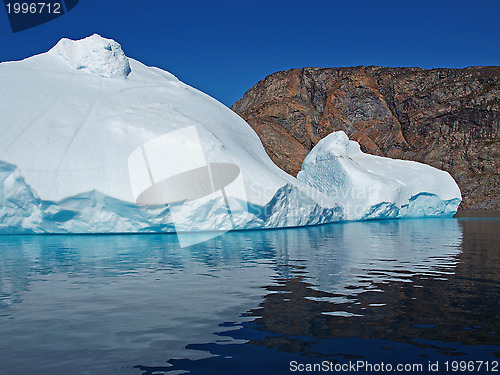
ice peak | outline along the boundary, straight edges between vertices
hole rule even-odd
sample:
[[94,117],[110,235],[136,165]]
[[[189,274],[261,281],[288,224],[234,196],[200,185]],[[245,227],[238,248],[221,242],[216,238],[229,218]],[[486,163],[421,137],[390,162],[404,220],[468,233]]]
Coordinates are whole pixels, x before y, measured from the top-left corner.
[[359,144],[354,141],[350,141],[347,135],[342,131],[336,131],[321,139],[304,160],[303,165],[317,163],[341,157],[348,158],[356,154],[361,153]]
[[62,38],[49,52],[62,58],[68,62],[74,69],[81,69],[95,75],[99,75],[108,78],[126,78],[131,71],[130,64],[119,43],[111,39],[102,38],[98,33],[80,40],[74,40]]

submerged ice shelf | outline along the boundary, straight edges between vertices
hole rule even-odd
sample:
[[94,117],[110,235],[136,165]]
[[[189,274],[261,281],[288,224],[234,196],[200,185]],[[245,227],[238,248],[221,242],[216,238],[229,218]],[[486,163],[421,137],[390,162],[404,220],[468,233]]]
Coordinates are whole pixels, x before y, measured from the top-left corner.
[[[69,233],[160,232],[271,228],[310,225],[346,220],[453,215],[462,199],[458,187],[449,174],[419,163],[378,157],[362,153],[357,143],[348,140],[343,132],[333,133],[320,141],[307,157],[297,178],[288,175],[271,162],[256,134],[247,123],[225,106],[203,93],[181,82],[171,74],[160,69],[146,66],[126,56],[117,42],[94,35],[79,41],[62,40],[49,52],[20,61],[0,63],[0,78],[7,89],[0,92],[2,111],[0,125],[0,233]],[[168,181],[180,181],[182,175],[182,185],[175,187],[182,192],[197,191],[200,184],[208,184],[209,193],[202,197],[172,201],[165,197],[165,204],[137,205],[142,193]],[[217,184],[224,176],[213,174],[225,165],[239,171],[223,187]]]

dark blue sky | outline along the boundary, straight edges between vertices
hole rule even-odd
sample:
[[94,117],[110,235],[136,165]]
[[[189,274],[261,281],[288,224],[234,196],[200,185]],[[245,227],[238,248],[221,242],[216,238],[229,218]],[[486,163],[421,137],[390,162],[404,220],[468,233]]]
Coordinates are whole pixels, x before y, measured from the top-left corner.
[[48,23],[22,32],[12,33],[4,7],[0,8],[0,61],[17,60],[48,50],[62,37],[77,39],[96,33],[118,41],[128,56],[169,71],[185,82],[209,94],[229,106],[237,100],[254,84],[275,71],[306,66],[334,67],[364,65],[438,67],[464,67],[474,65],[500,65],[500,0],[453,0],[409,1],[405,0],[353,1],[231,1],[106,0],[80,0],[79,4],[65,15]]

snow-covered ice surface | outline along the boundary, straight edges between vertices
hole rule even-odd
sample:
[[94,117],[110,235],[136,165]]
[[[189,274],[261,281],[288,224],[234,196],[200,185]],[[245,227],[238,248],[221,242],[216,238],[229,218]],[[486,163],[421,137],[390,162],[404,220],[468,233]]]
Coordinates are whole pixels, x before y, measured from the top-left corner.
[[458,186],[449,173],[418,162],[392,159],[363,153],[358,143],[349,140],[344,132],[338,130],[321,140],[306,157],[297,178],[339,202],[342,202],[348,220],[357,220],[387,218],[436,216],[451,215],[455,213],[461,201],[461,194]]
[[[256,134],[245,121],[216,100],[185,84],[169,73],[157,68],[146,66],[126,56],[116,41],[94,35],[79,41],[62,40],[48,52],[17,62],[0,63],[0,103],[2,114],[0,120],[0,233],[56,233],[167,232],[177,229],[188,231],[220,229],[229,214],[220,208],[224,203],[223,197],[216,195],[206,197],[202,202],[180,202],[162,206],[138,207],[129,168],[129,157],[147,143],[179,130],[195,126],[206,163],[224,163],[239,166],[240,174],[237,180],[244,189],[227,188],[229,202],[239,201],[244,209],[233,212],[235,229],[268,228],[309,225],[345,220],[372,218],[443,215],[454,213],[460,201],[460,191],[448,174],[421,164],[375,157],[357,152],[334,153],[342,133],[335,133],[319,143],[307,158],[297,180],[272,164]],[[164,165],[189,169],[189,156],[180,154],[174,157],[170,153]],[[377,188],[368,197],[351,199],[350,193],[368,186]],[[181,210],[185,220],[175,227],[170,214],[171,209]],[[350,148],[356,145],[346,141]]]

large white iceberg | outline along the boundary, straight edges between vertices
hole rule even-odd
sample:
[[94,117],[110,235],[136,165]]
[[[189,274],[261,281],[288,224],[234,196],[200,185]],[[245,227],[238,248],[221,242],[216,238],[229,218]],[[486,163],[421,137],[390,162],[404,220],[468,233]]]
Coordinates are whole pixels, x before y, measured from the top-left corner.
[[[357,152],[333,152],[334,147],[357,148],[339,131],[324,139],[311,151],[297,180],[272,164],[256,134],[246,122],[218,101],[183,83],[169,73],[126,57],[119,43],[94,35],[79,41],[61,40],[51,51],[17,62],[0,63],[0,133],[0,233],[66,233],[153,232],[216,230],[288,227],[370,218],[449,215],[455,212],[461,199],[458,187],[448,174],[421,164],[374,157]],[[140,201],[157,187],[173,186],[166,183],[179,180],[180,175],[184,184],[176,190],[176,200],[165,199],[165,204],[142,205]],[[187,193],[197,184],[208,189],[206,195],[195,199]],[[365,198],[354,198],[350,195],[367,186],[373,187]],[[227,179],[229,169],[234,175]]]

